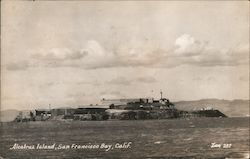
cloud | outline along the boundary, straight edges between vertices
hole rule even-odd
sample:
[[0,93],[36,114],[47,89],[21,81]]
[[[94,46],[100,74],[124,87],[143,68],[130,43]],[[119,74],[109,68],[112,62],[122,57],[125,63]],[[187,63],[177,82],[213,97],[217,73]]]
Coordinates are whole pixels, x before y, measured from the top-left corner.
[[129,85],[134,81],[130,80],[129,80],[124,77],[119,77],[115,78],[107,82],[108,84],[121,85]]
[[79,98],[84,97],[87,95],[85,93],[81,92],[77,92],[75,93],[71,93],[67,94],[67,97],[72,98]]
[[139,77],[134,79],[128,79],[124,77],[118,77],[111,80],[107,82],[108,84],[119,85],[129,85],[135,82],[142,83],[154,83],[158,81],[153,77],[147,76],[143,77]]
[[[249,44],[242,44],[233,48],[226,48],[220,49],[210,45],[207,41],[198,40],[188,34],[183,34],[175,40],[173,47],[168,50],[159,48],[150,43],[134,42],[136,44],[130,44],[123,46],[117,46],[117,48],[109,50],[101,45],[97,40],[88,40],[82,49],[55,48],[48,51],[42,50],[33,53],[30,57],[29,61],[23,61],[7,64],[7,70],[23,70],[28,68],[45,67],[53,68],[64,67],[73,67],[85,69],[94,69],[116,67],[156,67],[167,68],[176,67],[182,65],[190,65],[202,67],[225,66],[233,66],[247,64],[249,63],[248,53],[249,51]],[[125,83],[129,81],[122,81]]]
[[186,34],[184,34],[182,35],[176,39],[175,44],[176,49],[175,50],[175,54],[177,54],[179,56],[192,56],[201,54],[206,46],[207,46],[208,42],[204,42],[196,40],[195,38],[190,35]]
[[119,91],[103,91],[99,93],[101,94],[99,95],[108,95],[106,94],[111,95],[121,95],[121,92]]
[[194,57],[191,57],[195,60],[189,61],[189,64],[191,64],[199,66],[234,66],[247,64],[249,63],[248,56],[247,54],[243,54],[236,49],[232,50],[228,49],[223,50],[209,49],[202,54],[198,56]]
[[148,83],[155,83],[157,80],[153,77],[140,77],[136,79],[137,82]]
[[177,64],[181,65],[185,64],[188,65],[192,65],[204,67],[223,66],[233,66],[247,64],[249,63],[248,56],[249,48],[249,44],[242,44],[234,48],[229,48],[219,49],[212,46],[206,41],[197,40],[193,37],[191,35],[185,34],[176,39],[175,44],[176,47],[172,55],[172,60],[176,62]]
[[113,54],[111,53],[109,54],[97,41],[91,40],[86,43],[86,44],[84,48],[78,50],[60,49],[53,49],[49,52],[48,53],[44,53],[34,54],[34,56],[33,54],[34,62],[33,66],[38,65],[38,66],[53,67],[75,67],[87,69],[93,69],[107,67],[113,67],[113,66],[115,62],[115,58]]
[[216,81],[216,78],[212,76],[207,76],[209,77],[194,77],[193,80],[196,81],[201,81],[212,82]]
[[53,48],[47,53],[41,52],[34,54],[31,55],[32,58],[39,60],[57,61],[71,60],[75,60],[80,59],[87,55],[87,52],[84,50],[72,50],[65,48],[57,49],[59,48]]
[[76,83],[79,85],[89,85],[98,86],[102,84],[100,81],[94,80],[90,80],[92,81],[81,81]]
[[126,98],[126,96],[119,91],[114,90],[112,91],[103,91],[99,93],[102,99],[103,98],[107,99],[118,98]]

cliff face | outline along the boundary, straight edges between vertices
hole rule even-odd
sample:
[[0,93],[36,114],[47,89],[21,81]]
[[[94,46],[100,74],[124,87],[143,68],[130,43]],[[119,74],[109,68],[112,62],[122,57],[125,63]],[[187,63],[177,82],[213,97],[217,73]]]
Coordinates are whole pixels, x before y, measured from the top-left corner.
[[227,117],[227,116],[218,110],[199,110],[197,111],[179,111],[179,117],[184,117],[182,118],[189,117]]
[[143,110],[129,110],[125,112],[117,113],[109,113],[110,119],[127,120],[139,120],[156,119],[163,119],[178,118],[179,116],[179,112],[175,109],[169,109],[167,110],[153,110],[149,111]]
[[227,117],[227,116],[218,110],[202,110],[198,111],[194,111],[190,113],[195,114],[199,117],[199,116],[202,117]]
[[129,120],[137,120],[156,119],[166,119],[177,118],[181,118],[206,117],[227,117],[227,116],[218,110],[207,110],[189,111],[185,111],[174,109],[170,109],[166,110],[153,110],[149,111],[143,110],[130,110],[125,112],[117,113],[119,114],[109,113],[110,119]]
[[219,110],[229,117],[242,117],[249,116],[249,100],[228,100],[210,99],[202,99],[204,100],[190,101],[184,101],[174,102],[176,108],[182,110],[188,111],[199,110],[202,108],[207,107],[212,107],[215,109]]

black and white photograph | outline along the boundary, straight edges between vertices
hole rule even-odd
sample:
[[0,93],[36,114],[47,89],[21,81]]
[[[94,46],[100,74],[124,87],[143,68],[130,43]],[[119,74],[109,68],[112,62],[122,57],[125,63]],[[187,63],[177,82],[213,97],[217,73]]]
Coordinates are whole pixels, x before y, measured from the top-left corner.
[[93,0],[1,0],[1,88],[0,125],[0,159],[151,159],[250,159],[250,140],[249,127],[250,123],[249,96],[249,55],[250,3],[246,0],[237,1],[229,0],[212,1],[204,0],[198,1],[172,0],[168,1],[160,0]]

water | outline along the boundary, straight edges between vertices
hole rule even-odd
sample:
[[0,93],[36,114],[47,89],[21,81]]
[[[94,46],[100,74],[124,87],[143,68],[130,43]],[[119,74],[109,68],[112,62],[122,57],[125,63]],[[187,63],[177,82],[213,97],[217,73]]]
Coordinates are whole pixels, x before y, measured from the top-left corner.
[[[117,121],[59,121],[41,122],[19,123],[1,123],[0,147],[0,156],[3,158],[249,158],[249,118],[197,118],[195,119],[181,119],[161,120]],[[98,145],[100,146],[111,145],[111,149],[103,148],[92,149],[88,148],[82,149],[53,149],[47,150],[43,149],[25,150],[9,150],[15,143],[21,145],[25,144],[30,145],[44,144],[49,145],[56,144],[56,146],[65,146],[74,144],[79,145]],[[131,143],[129,147],[125,147],[127,143]]]

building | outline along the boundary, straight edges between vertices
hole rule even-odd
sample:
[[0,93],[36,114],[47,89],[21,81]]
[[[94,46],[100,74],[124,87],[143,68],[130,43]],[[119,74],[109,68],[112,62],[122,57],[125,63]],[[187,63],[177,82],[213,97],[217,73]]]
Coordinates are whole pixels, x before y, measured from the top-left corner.
[[36,109],[35,112],[35,120],[37,121],[41,121],[48,120],[51,116],[51,110],[47,109]]

